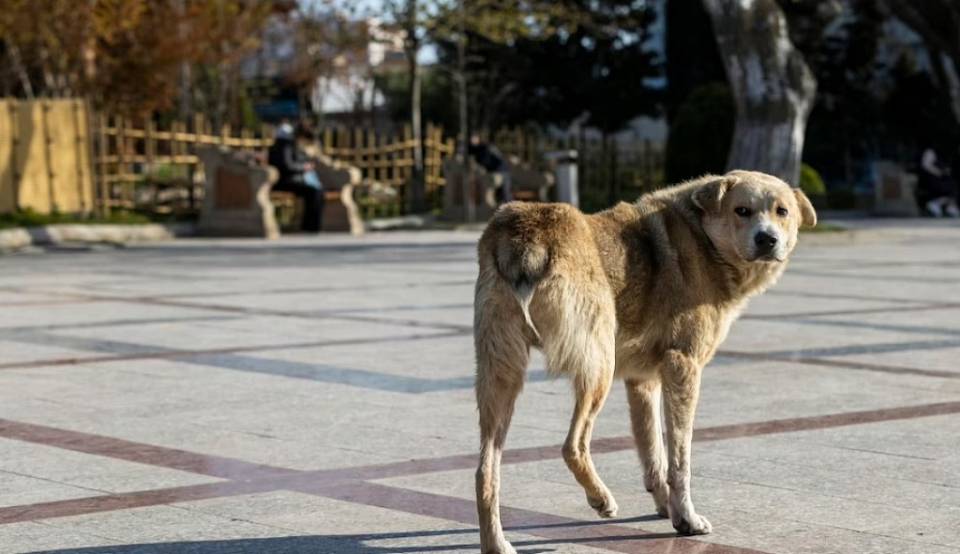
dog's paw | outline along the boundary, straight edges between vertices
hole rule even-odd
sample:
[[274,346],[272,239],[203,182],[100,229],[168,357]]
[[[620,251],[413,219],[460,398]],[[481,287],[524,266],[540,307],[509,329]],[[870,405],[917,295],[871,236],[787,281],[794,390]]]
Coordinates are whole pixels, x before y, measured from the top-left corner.
[[706,518],[693,512],[689,514],[673,521],[673,525],[678,534],[687,536],[709,534],[712,530],[712,526]]
[[605,497],[595,498],[587,496],[587,500],[590,506],[597,511],[598,515],[603,518],[612,518],[616,516],[618,512],[618,504],[612,495],[608,493]]
[[513,546],[508,542],[504,541],[491,548],[483,549],[483,554],[517,554],[517,553]]
[[647,489],[654,501],[657,514],[663,518],[670,518],[669,505],[669,488],[665,485],[656,486],[652,485]]

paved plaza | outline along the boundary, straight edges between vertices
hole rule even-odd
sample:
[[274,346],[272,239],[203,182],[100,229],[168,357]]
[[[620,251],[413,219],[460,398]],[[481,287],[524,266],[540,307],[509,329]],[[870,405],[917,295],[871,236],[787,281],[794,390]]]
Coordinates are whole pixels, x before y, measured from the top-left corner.
[[[476,232],[402,232],[364,237],[291,237],[277,242],[193,240],[125,247],[66,247],[0,257],[0,552],[131,553],[473,553],[479,550],[473,483],[478,442],[473,394],[472,308]],[[595,463],[621,506],[617,519],[598,520],[560,457],[572,404],[568,382],[547,378],[541,357],[534,357],[508,440],[503,469],[503,518],[508,537],[521,553],[960,553],[960,227],[953,222],[881,223],[849,235],[806,234],[787,274],[774,289],[754,301],[705,373],[693,453],[693,493],[698,510],[712,521],[713,535],[678,539],[668,521],[657,518],[632,447],[625,394],[618,384],[599,419],[594,441]]]

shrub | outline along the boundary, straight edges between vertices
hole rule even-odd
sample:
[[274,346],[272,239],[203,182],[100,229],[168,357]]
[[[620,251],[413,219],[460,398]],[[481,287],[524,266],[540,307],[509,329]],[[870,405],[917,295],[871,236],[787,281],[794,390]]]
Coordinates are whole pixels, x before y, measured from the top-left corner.
[[816,170],[807,164],[803,163],[800,169],[800,181],[799,185],[802,191],[809,197],[823,197],[826,193],[826,187],[822,178]]

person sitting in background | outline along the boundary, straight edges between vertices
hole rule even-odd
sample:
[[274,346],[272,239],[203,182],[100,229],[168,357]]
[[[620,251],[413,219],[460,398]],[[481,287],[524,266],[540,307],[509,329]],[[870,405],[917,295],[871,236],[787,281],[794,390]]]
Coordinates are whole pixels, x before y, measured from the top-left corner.
[[918,202],[929,213],[934,217],[941,217],[945,215],[952,217],[960,217],[960,209],[957,204],[957,186],[950,174],[950,170],[940,163],[936,150],[931,146],[923,150],[918,171]]
[[324,197],[323,188],[312,163],[303,148],[313,140],[312,132],[303,127],[298,127],[295,132],[291,124],[285,121],[278,128],[275,139],[268,152],[268,163],[278,169],[279,177],[272,190],[290,192],[303,199],[303,212],[302,229],[307,232],[320,232],[322,224],[322,214],[324,206]]
[[487,172],[500,177],[500,185],[497,190],[497,203],[505,203],[512,200],[512,196],[509,165],[505,157],[495,146],[481,141],[479,134],[472,134],[470,140],[468,152],[477,164],[484,168]]

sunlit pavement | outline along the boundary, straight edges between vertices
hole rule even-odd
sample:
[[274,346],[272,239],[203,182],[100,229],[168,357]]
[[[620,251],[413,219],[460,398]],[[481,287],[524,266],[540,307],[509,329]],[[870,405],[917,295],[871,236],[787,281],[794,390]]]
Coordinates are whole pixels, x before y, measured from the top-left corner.
[[[69,248],[0,257],[0,552],[178,553],[263,552],[305,553],[478,552],[473,478],[478,441],[472,387],[472,307],[476,232],[422,232],[349,237],[294,237],[277,242],[190,240],[117,249]],[[710,536],[676,539],[669,522],[656,517],[630,443],[625,395],[616,387],[598,423],[594,448],[597,467],[620,503],[617,519],[598,521],[559,455],[573,403],[567,382],[547,380],[541,358],[535,358],[511,429],[503,474],[503,521],[519,552],[875,552],[933,554],[960,550],[960,226],[952,222],[865,222],[854,235],[807,235],[780,285],[753,302],[705,374],[694,447],[694,501],[715,528]]]

